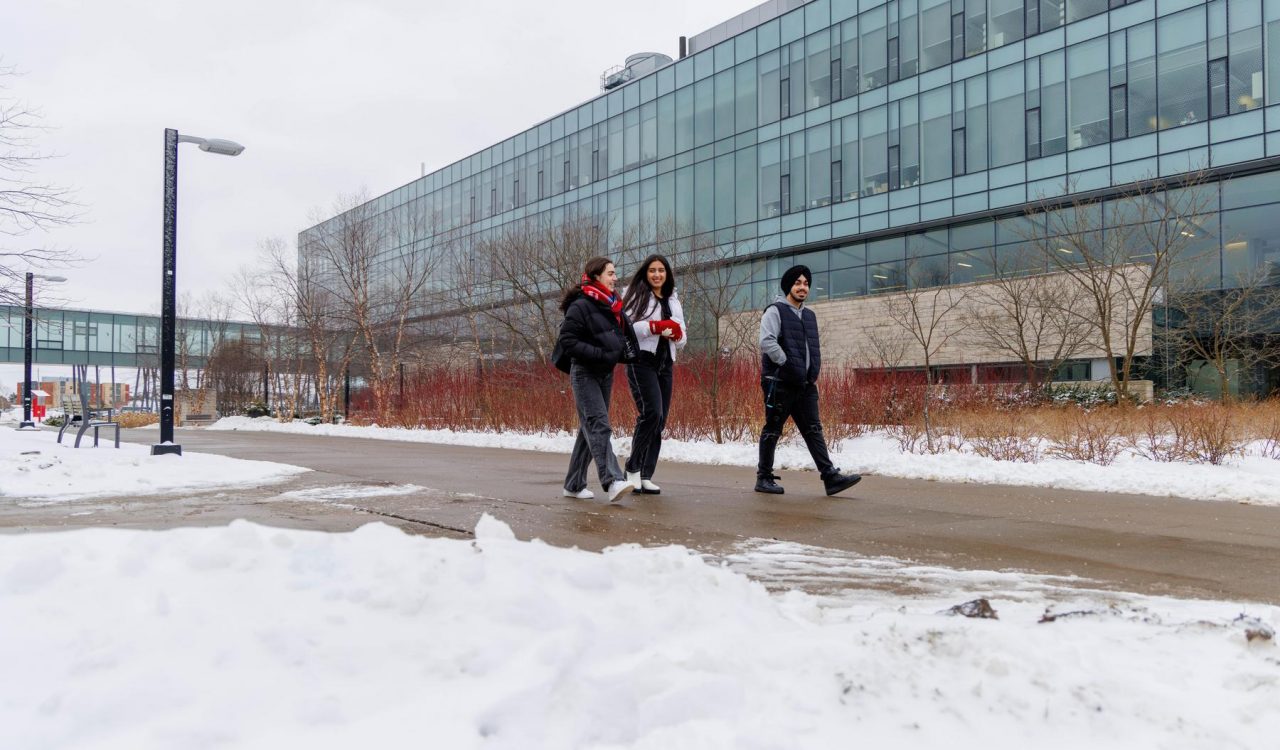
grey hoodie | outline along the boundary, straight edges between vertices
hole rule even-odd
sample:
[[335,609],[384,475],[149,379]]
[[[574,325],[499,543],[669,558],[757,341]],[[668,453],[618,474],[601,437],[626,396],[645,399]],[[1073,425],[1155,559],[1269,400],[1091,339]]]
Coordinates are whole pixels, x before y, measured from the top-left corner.
[[[770,358],[776,365],[783,365],[787,359],[785,352],[777,340],[781,330],[781,321],[777,304],[771,304],[763,313],[760,329],[759,342],[762,353]],[[798,307],[792,305],[786,296],[779,294],[774,302],[782,302],[795,313],[796,317],[802,317],[803,303]],[[807,342],[805,342],[806,361],[805,366],[807,371],[809,364],[809,355]]]

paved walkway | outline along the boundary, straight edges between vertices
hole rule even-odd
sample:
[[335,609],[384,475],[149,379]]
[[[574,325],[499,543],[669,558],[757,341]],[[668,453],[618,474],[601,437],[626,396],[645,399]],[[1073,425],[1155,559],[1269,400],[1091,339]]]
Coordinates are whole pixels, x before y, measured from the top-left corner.
[[[752,469],[663,462],[658,471],[662,496],[633,496],[620,505],[563,498],[559,493],[568,456],[538,452],[263,433],[180,430],[177,438],[186,450],[290,463],[317,470],[288,484],[188,496],[0,510],[0,528],[9,530],[94,525],[149,527],[220,523],[239,517],[283,526],[336,530],[353,528],[375,518],[423,533],[466,536],[484,511],[509,523],[520,538],[538,537],[552,544],[595,549],[626,542],[649,544],[675,543],[715,552],[747,538],[779,539],[873,555],[885,555],[959,568],[1012,569],[1089,578],[1105,586],[1141,592],[1280,602],[1280,508],[1143,496],[869,477],[842,496],[826,498],[815,472],[783,472],[787,495],[776,497],[754,494]],[[418,485],[427,489],[410,495],[356,498],[328,504],[281,500],[281,492],[345,483]],[[156,436],[136,431],[125,439],[149,444]]]

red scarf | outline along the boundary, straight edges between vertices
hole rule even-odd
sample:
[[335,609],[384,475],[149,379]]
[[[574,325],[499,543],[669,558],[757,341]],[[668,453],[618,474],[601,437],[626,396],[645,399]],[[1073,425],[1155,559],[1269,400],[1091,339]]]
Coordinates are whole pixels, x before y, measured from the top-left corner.
[[607,305],[613,313],[618,325],[622,327],[622,309],[623,303],[621,298],[611,292],[587,275],[583,274],[581,287],[584,295],[600,303]]

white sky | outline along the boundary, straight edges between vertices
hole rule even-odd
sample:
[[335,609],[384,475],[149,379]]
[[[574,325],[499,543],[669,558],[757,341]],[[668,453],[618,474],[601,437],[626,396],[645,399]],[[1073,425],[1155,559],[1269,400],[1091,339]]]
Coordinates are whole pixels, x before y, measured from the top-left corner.
[[47,128],[38,145],[62,157],[43,165],[37,177],[76,189],[86,219],[77,225],[6,241],[13,247],[56,246],[77,251],[89,260],[57,291],[68,306],[135,312],[159,312],[164,127],[188,134],[237,140],[247,148],[238,158],[217,157],[185,144],[179,155],[178,285],[180,293],[224,292],[235,270],[254,261],[260,240],[281,236],[289,242],[340,194],[365,188],[375,196],[419,177],[422,162],[431,172],[594,96],[601,72],[639,50],[676,55],[679,35],[692,36],[756,5],[758,0],[649,0],[641,5],[580,0],[450,2],[395,0],[225,0],[221,3],[43,0],[7,6],[0,34],[0,63],[20,69],[4,93],[42,110]]

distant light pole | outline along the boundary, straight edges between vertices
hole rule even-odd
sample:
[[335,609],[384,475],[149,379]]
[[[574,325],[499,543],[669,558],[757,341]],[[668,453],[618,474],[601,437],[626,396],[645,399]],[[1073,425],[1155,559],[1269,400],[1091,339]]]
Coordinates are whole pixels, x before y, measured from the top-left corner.
[[34,318],[33,297],[34,279],[39,278],[45,281],[56,283],[67,281],[65,277],[39,274],[28,272],[25,279],[26,288],[24,326],[24,376],[23,399],[23,418],[19,425],[18,429],[29,428],[36,428],[31,416],[32,398],[33,319]]
[[177,209],[177,147],[180,142],[195,143],[203,151],[235,157],[244,150],[243,146],[232,141],[180,135],[176,129],[165,129],[165,144],[162,297],[161,347],[160,442],[152,446],[151,455],[172,454],[181,455],[181,446],[174,442],[174,385],[176,318],[176,231]]

